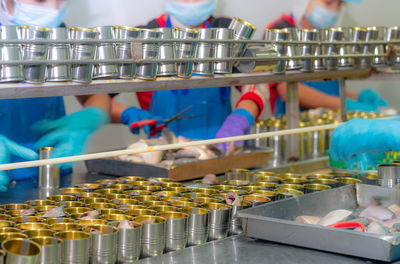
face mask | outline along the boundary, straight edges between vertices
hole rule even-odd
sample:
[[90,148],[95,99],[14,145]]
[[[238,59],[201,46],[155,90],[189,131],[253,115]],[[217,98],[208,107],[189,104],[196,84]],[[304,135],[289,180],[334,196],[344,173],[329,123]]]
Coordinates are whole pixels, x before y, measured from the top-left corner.
[[58,9],[52,8],[33,5],[19,2],[20,1],[15,1],[14,14],[9,17],[11,22],[16,25],[32,25],[46,27],[57,27],[61,25],[65,17],[66,11],[66,2]]
[[336,22],[338,18],[339,14],[338,12],[330,10],[318,4],[314,4],[313,10],[312,10],[310,14],[306,14],[306,18],[312,26],[318,29],[325,28],[331,28]]
[[197,26],[203,23],[209,18],[216,7],[215,0],[206,0],[195,2],[186,2],[173,0],[169,0],[166,5],[166,12],[176,18],[180,22],[185,25],[190,26]]

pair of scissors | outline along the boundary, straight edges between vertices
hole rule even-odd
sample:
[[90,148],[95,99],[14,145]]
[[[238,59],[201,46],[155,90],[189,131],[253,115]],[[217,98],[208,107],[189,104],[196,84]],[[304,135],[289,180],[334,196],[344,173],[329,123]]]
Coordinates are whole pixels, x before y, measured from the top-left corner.
[[170,118],[163,120],[161,125],[157,126],[156,126],[158,121],[155,119],[151,119],[143,120],[135,122],[130,125],[130,130],[132,131],[136,128],[142,128],[147,125],[150,127],[150,131],[149,136],[152,137],[156,136],[158,132],[162,131],[169,123],[180,120],[185,120],[197,117],[199,115],[194,115],[186,116],[182,117],[182,115],[192,108],[192,106],[189,106],[183,110]]

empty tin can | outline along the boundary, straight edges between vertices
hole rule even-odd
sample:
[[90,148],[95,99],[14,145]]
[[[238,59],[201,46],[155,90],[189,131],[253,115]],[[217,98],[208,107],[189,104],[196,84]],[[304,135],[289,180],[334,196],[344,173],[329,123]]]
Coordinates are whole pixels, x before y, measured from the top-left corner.
[[[103,63],[99,64],[94,64],[94,72],[93,77],[94,79],[103,78],[115,78],[119,76],[118,68],[116,64],[112,63],[111,64],[107,63]],[[117,56],[116,57],[116,53],[115,44],[111,43],[101,43],[101,41],[99,45],[98,43],[95,59],[98,60],[107,60],[105,59],[115,60]],[[99,40],[110,40],[115,39],[114,35],[113,26],[100,26],[92,29],[99,32],[98,37]]]
[[[299,29],[297,28],[291,27],[293,28],[286,28],[282,30],[286,31],[289,34],[288,39],[289,37],[289,41],[287,47],[287,56],[290,57],[296,56],[300,56],[300,48],[298,44],[292,44],[289,42],[294,41],[298,41],[299,39]],[[300,60],[292,59],[286,61],[286,70],[298,70],[302,68],[304,63]]]
[[250,180],[249,171],[250,170],[244,169],[231,169],[225,172],[225,179],[229,181],[230,180],[239,180],[248,181]]
[[[144,43],[138,42],[132,42],[132,55],[134,59],[142,60],[151,59],[158,59],[159,55],[159,45],[157,39],[161,39],[161,32],[157,31],[158,30],[141,29],[139,36],[139,39],[155,39],[155,42]],[[157,75],[157,63],[137,63],[136,76],[137,78],[147,80],[154,80]]]
[[327,185],[321,184],[311,183],[313,184],[305,184],[304,187],[305,193],[311,193],[320,191],[327,190],[331,189],[331,187]]
[[[2,65],[0,68],[0,82],[17,82],[24,81],[24,74],[22,65]],[[21,46],[17,44],[0,44],[0,52],[1,60],[6,61],[22,61],[22,53]],[[18,26],[10,25],[8,26],[0,26],[0,40],[19,40],[18,31]]]
[[79,231],[66,231],[62,232],[58,232],[55,236],[63,241],[61,245],[61,254],[60,263],[64,264],[77,263],[81,264],[85,264],[89,263],[89,253],[88,255],[90,244],[90,234],[85,232]]
[[[159,47],[159,59],[173,60],[177,58],[176,55],[176,45],[173,41],[168,43],[161,43]],[[159,63],[158,66],[157,72],[157,76],[175,76],[177,73],[177,67],[176,63]],[[175,28],[158,28],[157,30],[162,33],[160,39],[174,39],[175,33]]]
[[133,220],[142,224],[141,245],[141,256],[142,258],[158,256],[164,253],[165,245],[166,219],[159,216],[138,216]]
[[329,186],[332,188],[336,188],[338,185],[338,181],[334,179],[314,179],[310,181],[312,182],[311,183],[317,184],[321,184]]
[[[188,40],[188,42],[181,42],[177,44],[177,48],[176,59],[189,59],[193,58],[196,53],[197,43],[193,42],[190,42],[190,40],[198,38],[199,33],[197,30],[180,28],[175,28],[177,39],[181,39]],[[192,76],[193,66],[193,62],[184,62],[180,63],[177,63],[177,76],[183,78],[189,78]]]
[[[133,41],[139,38],[140,29],[131,27],[121,26],[115,26],[114,29],[116,39],[131,40]],[[124,79],[133,79],[135,76],[135,72],[136,68],[134,63],[123,63],[118,65],[119,69],[119,78]],[[119,59],[132,59],[131,43],[123,42],[125,43],[116,43],[116,57]]]
[[[268,143],[268,147],[271,147],[273,150],[270,160],[270,164],[274,167],[278,165],[282,162],[283,159],[284,141],[282,136],[274,136],[267,141]],[[269,124],[268,132],[269,131],[278,131],[284,129],[285,125],[284,124],[281,120],[276,120]]]
[[209,227],[209,241],[222,239],[228,236],[229,229],[229,225],[231,217],[232,207],[228,205],[220,203],[215,203],[211,202],[209,203],[205,203],[201,205],[209,210],[210,210]]
[[[374,67],[383,67],[386,65],[386,61],[385,56],[380,56],[378,55],[386,54],[385,47],[385,45],[383,44],[374,44],[372,48],[372,53],[378,57],[372,57],[372,63]],[[376,29],[378,32],[377,40],[384,41],[382,40],[386,40],[386,34],[387,28],[385,27],[376,27]]]
[[[350,33],[350,41],[354,42],[355,44],[351,46],[351,53],[354,54],[359,55],[363,54],[364,46],[365,45],[360,45],[356,43],[362,41],[366,41],[367,34],[367,30],[366,28],[356,27],[352,27]],[[357,69],[361,67],[362,59],[360,58],[354,58],[354,65]]]
[[[319,157],[323,155],[325,155],[326,141],[326,131],[314,131],[312,132],[311,133],[311,157],[314,158]],[[325,124],[324,120],[320,119],[318,119],[315,123],[315,125],[323,125]]]
[[393,188],[395,185],[400,183],[400,166],[396,164],[380,164],[382,165],[378,165],[378,181],[379,185],[385,187],[389,188]]
[[33,237],[28,240],[30,240],[40,245],[41,249],[40,258],[40,262],[38,263],[45,264],[55,264],[59,263],[61,255],[61,246],[62,240],[55,237],[50,237],[40,236],[38,237]]
[[[39,172],[38,187],[41,188],[50,189],[59,188],[60,184],[60,175],[59,168],[54,166],[55,165],[46,165],[44,166],[40,166],[39,168]],[[47,159],[51,158],[51,154],[54,149],[53,147],[46,147],[39,149],[39,159]]]
[[2,248],[6,253],[6,259],[5,263],[9,264],[13,263],[17,264],[21,263],[26,264],[35,264],[39,263],[40,257],[41,249],[40,245],[33,241],[27,239],[21,238],[12,238],[14,239],[9,239],[3,242],[2,243]]
[[167,252],[179,250],[185,248],[187,243],[187,233],[188,215],[184,213],[178,212],[160,212],[159,215],[167,220],[165,224],[166,228],[165,235],[166,240],[165,247],[165,251]]
[[24,230],[23,233],[27,235],[29,237],[53,237],[56,232],[56,231],[49,229],[38,229],[36,230]]
[[[230,26],[229,24],[228,28],[233,30],[234,32],[234,39],[237,40],[250,40],[253,36],[257,28],[248,22],[236,17],[234,17],[231,21]],[[248,46],[248,44],[244,43],[235,43],[233,46],[233,57],[239,57],[243,56],[244,53]]]
[[[338,66],[341,68],[353,68],[354,66],[354,58],[345,57],[341,57],[338,61]],[[348,27],[340,27],[336,29],[343,31],[343,36],[342,40],[346,41],[350,41],[351,39],[352,32],[352,28]],[[349,55],[352,53],[352,47],[349,45],[339,45],[338,48],[339,49],[338,54],[342,56]]]
[[379,177],[377,173],[368,173],[362,177],[362,182],[366,184],[374,185],[378,185],[379,183]]
[[188,215],[187,236],[188,237],[187,241],[187,245],[190,246],[200,245],[206,243],[208,240],[209,229],[208,224],[209,222],[210,212],[207,208],[191,207],[183,207],[179,210]]
[[347,177],[340,177],[335,179],[338,181],[338,185],[339,187],[341,186],[345,186],[345,185],[361,183],[361,180],[355,178]]
[[[220,42],[222,43],[217,43],[215,49],[215,58],[218,59],[231,58],[233,55],[233,44],[231,43],[226,43]],[[233,66],[233,62],[221,61],[217,61],[214,65],[214,72],[223,74],[226,73],[232,73]],[[232,29],[222,28],[218,28],[214,30],[216,31],[215,35],[217,40],[232,40],[234,36],[234,32]]]
[[0,242],[1,242],[11,239],[23,239],[27,238],[27,235],[23,233],[19,232],[20,233],[14,232],[10,232],[8,233],[1,233],[0,236]]
[[[275,60],[273,61],[260,61],[252,60],[250,61],[242,61],[238,63],[237,68],[239,72],[244,73],[256,72],[265,71],[270,71],[275,72],[278,70],[279,62]],[[280,56],[279,52],[277,51],[276,46],[272,45],[266,45],[264,46],[251,46],[246,49],[242,57],[257,58],[276,58]]]
[[[215,56],[215,43],[205,42],[199,42],[196,51],[195,58],[202,59],[213,59]],[[214,75],[214,64],[213,60],[208,62],[195,62],[193,67],[193,73],[201,75],[210,76]],[[213,28],[207,28],[205,29],[198,29],[199,34],[198,39],[216,39],[216,30]]]
[[[23,52],[23,60],[25,61],[46,60],[48,56],[48,44],[28,44],[23,47],[24,51]],[[24,73],[25,81],[29,83],[41,83],[45,82],[46,72],[46,64],[40,65],[24,65]],[[30,26],[28,36],[28,40],[45,40],[49,38],[49,29],[44,27]]]
[[132,263],[138,260],[140,256],[141,246],[141,223],[131,222],[132,228],[124,228],[118,227],[118,255],[117,262],[122,264],[123,263]]
[[[318,58],[316,58],[314,61],[314,70],[317,71],[326,70],[324,59]],[[317,35],[316,40],[319,41],[326,41],[327,37],[327,29],[319,29]],[[321,45],[316,45],[315,48],[315,54],[314,52],[315,57],[318,57],[319,56],[324,54],[324,47]]]
[[[379,33],[377,28],[375,27],[370,27],[366,28],[366,34],[365,41],[369,42],[371,41],[375,41],[378,39],[378,35]],[[367,45],[363,45],[362,50],[362,54],[366,55],[370,55],[373,54],[375,45],[369,44],[365,44]],[[361,63],[360,67],[363,68],[368,68],[372,67],[372,58],[370,57],[363,57],[365,58],[361,58]]]
[[[47,76],[46,81],[71,81],[71,65],[67,64],[59,64],[53,65],[49,64],[47,67]],[[71,56],[71,49],[70,44],[49,44],[49,51],[48,60],[69,60]],[[69,40],[69,33],[67,28],[57,27],[59,28],[50,28],[50,40]]]
[[[306,29],[302,29],[300,32],[300,40],[303,41],[316,41],[318,33],[318,29],[310,29],[312,30]],[[301,56],[310,56],[315,55],[316,47],[314,44],[303,44],[302,46],[301,44],[300,52]],[[310,72],[314,71],[315,64],[315,60],[313,59],[305,59],[303,62],[303,66],[302,71],[306,72]]]
[[[95,58],[97,45],[95,43],[81,44],[77,43],[72,45],[72,49],[71,58],[74,60],[82,60],[93,59]],[[75,82],[88,83],[92,81],[93,71],[93,63],[87,64],[74,64],[71,66],[72,80]],[[98,38],[99,32],[95,30],[86,28],[76,27],[71,27],[70,30],[70,38],[74,40],[94,40]]]
[[114,264],[117,259],[117,254],[115,254],[117,251],[117,238],[118,230],[115,226],[107,225],[88,225],[90,226],[85,226],[83,231],[89,232],[91,236],[90,240],[89,255],[90,263],[95,264],[100,264],[105,263]]
[[241,205],[232,205],[232,216],[230,222],[229,231],[228,235],[239,235],[243,233],[242,224],[242,219],[237,217],[237,212],[244,209],[251,207],[252,203],[247,201],[243,201],[239,204]]
[[262,190],[268,190],[272,191],[279,185],[275,182],[256,182],[251,185],[261,187]]
[[[344,33],[343,31],[339,29],[332,28],[328,30],[327,36],[327,40],[330,44],[326,46],[324,46],[324,55],[332,56],[333,55],[339,55],[339,45],[334,42],[343,40]],[[329,58],[325,60],[325,64],[328,70],[337,70],[338,68],[338,61],[340,61],[336,58]]]
[[277,199],[279,200],[282,199],[286,199],[300,196],[304,194],[303,192],[298,190],[292,189],[288,189],[282,188],[284,189],[277,189],[275,190],[278,195]]

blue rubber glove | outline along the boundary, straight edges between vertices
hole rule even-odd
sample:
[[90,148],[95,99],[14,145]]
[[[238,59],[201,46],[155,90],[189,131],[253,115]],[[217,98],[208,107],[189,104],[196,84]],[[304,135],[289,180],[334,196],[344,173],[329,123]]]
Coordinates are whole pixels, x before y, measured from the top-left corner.
[[[151,119],[155,119],[158,121],[157,125],[161,124],[163,119],[162,117],[153,115],[149,112],[145,110],[140,109],[136,107],[133,106],[128,108],[123,111],[120,118],[121,122],[122,123],[129,126],[133,123],[139,121]],[[150,126],[144,126],[143,129],[146,134],[149,135],[150,130]],[[136,128],[131,132],[135,134],[139,134],[140,132],[140,128]]]
[[[86,150],[88,140],[93,133],[109,122],[109,114],[103,109],[96,107],[88,107],[82,110],[52,121],[44,120],[40,121],[33,125],[32,129],[38,131],[42,136],[35,144],[36,149],[48,146],[55,147],[55,151],[51,154],[53,158],[78,155],[82,153]],[[71,168],[73,164],[68,163],[59,165],[63,169]]]
[[341,160],[348,162],[356,156],[362,154],[367,153],[370,155],[375,155],[384,152],[393,151],[400,152],[400,119],[383,120],[373,119],[360,119],[356,118],[351,120],[340,126],[333,132],[330,151],[331,157],[333,161],[337,161]]
[[387,107],[389,106],[387,102],[377,93],[374,91],[370,89],[365,89],[359,93],[358,99],[357,101],[361,103],[369,105],[377,108],[382,107]]
[[361,103],[357,101],[350,99],[346,99],[346,109],[349,111],[356,111],[369,112],[373,112],[380,113],[378,106],[374,106],[369,104]]
[[[254,123],[255,120],[251,113],[244,109],[240,108],[233,112],[228,116],[219,130],[216,135],[216,138],[230,137],[244,135]],[[230,142],[226,143],[222,143],[216,145],[225,153],[228,149],[231,144]],[[234,145],[243,145],[243,141],[237,141]]]
[[[28,160],[33,160],[38,159],[38,154],[32,150],[28,148],[24,147],[9,139],[2,135],[0,135],[0,164],[10,163],[11,155],[17,156],[23,159]],[[9,183],[9,179],[7,171],[0,171],[0,191],[7,191],[7,187],[6,187]]]

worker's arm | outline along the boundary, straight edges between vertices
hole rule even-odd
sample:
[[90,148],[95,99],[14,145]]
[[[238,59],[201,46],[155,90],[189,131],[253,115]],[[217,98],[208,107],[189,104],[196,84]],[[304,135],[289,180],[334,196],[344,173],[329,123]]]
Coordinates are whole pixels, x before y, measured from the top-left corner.
[[111,113],[111,100],[108,94],[96,94],[94,95],[88,95],[76,96],[76,99],[80,102],[83,107],[97,107],[101,108],[106,111],[106,112]]

